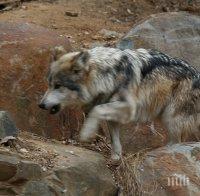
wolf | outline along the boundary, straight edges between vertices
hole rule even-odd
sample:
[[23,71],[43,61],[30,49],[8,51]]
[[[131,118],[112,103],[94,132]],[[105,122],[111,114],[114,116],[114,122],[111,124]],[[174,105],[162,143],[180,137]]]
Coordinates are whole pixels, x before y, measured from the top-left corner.
[[40,108],[48,110],[52,114],[57,113],[67,106],[68,107],[73,106],[82,107],[87,114],[87,117],[80,133],[80,140],[85,142],[90,140],[95,137],[101,120],[106,120],[109,124],[112,150],[111,157],[114,160],[119,160],[122,154],[122,149],[119,137],[119,124],[125,124],[131,122],[137,123],[144,122],[150,122],[155,120],[159,120],[169,132],[170,143],[174,143],[183,141],[191,134],[198,136],[200,129],[200,73],[193,67],[184,61],[170,56],[154,49],[121,50],[116,48],[102,47],[98,47],[84,51],[67,53],[62,52],[55,54],[48,74],[48,89],[44,95],[39,105]]

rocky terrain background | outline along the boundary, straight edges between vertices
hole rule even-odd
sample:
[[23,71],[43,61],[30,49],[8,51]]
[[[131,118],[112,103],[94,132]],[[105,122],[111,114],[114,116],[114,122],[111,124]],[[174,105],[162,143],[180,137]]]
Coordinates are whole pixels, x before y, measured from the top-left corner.
[[[52,47],[63,46],[68,51],[78,50],[98,46],[115,46],[122,49],[129,48],[155,48],[174,56],[184,59],[199,69],[200,37],[200,2],[196,0],[108,0],[44,0],[38,1],[0,0],[0,133],[0,195],[92,195],[193,195],[199,195],[200,189],[200,178],[199,159],[200,145],[195,138],[187,138],[191,143],[186,143],[170,146],[166,146],[168,139],[167,131],[156,122],[152,124],[135,125],[131,124],[121,128],[121,138],[124,149],[124,157],[120,165],[114,166],[109,163],[110,149],[108,130],[106,123],[102,123],[101,137],[92,144],[85,146],[78,143],[77,136],[84,118],[83,112],[75,110],[68,109],[58,116],[51,116],[45,112],[38,109],[37,104],[46,87],[45,77],[50,60]],[[188,179],[189,183],[183,184],[171,184],[174,179],[181,182]]]

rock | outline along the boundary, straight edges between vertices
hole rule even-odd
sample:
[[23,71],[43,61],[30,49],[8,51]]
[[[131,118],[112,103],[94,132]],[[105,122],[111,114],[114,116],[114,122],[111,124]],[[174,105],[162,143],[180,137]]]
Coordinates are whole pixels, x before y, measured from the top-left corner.
[[52,167],[48,167],[48,165],[41,165],[40,160],[34,159],[35,161],[27,160],[25,155],[14,152],[7,152],[3,146],[0,150],[0,180],[5,184],[5,188],[2,184],[0,187],[0,195],[15,195],[52,196],[56,195],[60,196],[64,195],[68,196],[75,195],[92,196],[96,195],[107,196],[114,196],[118,193],[113,179],[111,173],[107,167],[105,158],[101,155],[95,152],[82,148],[71,146],[62,145],[57,142],[46,142],[40,141],[35,138],[33,140],[26,137],[27,147],[30,142],[32,147],[37,145],[37,149],[44,149],[48,152],[53,152],[58,155],[55,157],[46,157],[52,165]]
[[15,196],[19,194],[14,190],[13,191],[12,187],[2,186],[0,188],[0,195],[5,196]]
[[51,50],[56,46],[63,46],[69,52],[71,48],[68,39],[53,31],[40,26],[27,23],[20,23],[0,22],[0,71],[1,69],[0,78],[0,107],[11,113],[14,120],[19,129],[34,132],[38,134],[41,134],[46,137],[51,137],[58,138],[65,137],[64,133],[69,133],[77,128],[77,117],[80,114],[70,110],[67,111],[69,123],[67,125],[61,122],[62,116],[52,116],[38,108],[38,103],[41,97],[47,88],[46,75],[50,63],[51,55]]
[[89,45],[89,48],[102,47],[106,45],[106,43],[100,42],[96,41],[98,42],[94,42]]
[[0,181],[5,181],[14,182],[28,180],[36,180],[41,178],[42,176],[42,171],[41,167],[37,164],[31,161],[23,160],[16,154],[12,153],[7,153],[7,155],[1,154],[3,152],[0,152]]
[[4,111],[0,111],[0,138],[2,139],[6,137],[7,136],[17,136],[17,133],[18,131],[15,124],[12,120],[8,112]]
[[28,153],[28,150],[24,148],[21,148],[19,151],[22,153]]
[[0,10],[2,11],[8,11],[12,10],[15,6],[11,5],[13,6],[7,6],[4,8]]
[[[151,195],[160,196],[160,195],[165,196],[172,195],[176,196],[181,195],[181,196],[186,195],[198,196],[200,192],[200,165],[199,167],[200,159],[200,142],[196,143],[187,143],[177,144],[156,149],[146,154],[143,161],[138,164],[135,171],[134,178],[135,182],[137,182],[137,190],[140,190],[143,195],[148,195],[149,192]],[[135,164],[134,160],[129,164]]]
[[106,29],[103,29],[99,31],[99,35],[100,33],[104,38],[108,40],[111,39],[115,38],[119,38],[123,36],[122,34],[115,31],[111,31]]
[[111,195],[115,195],[117,191],[113,181],[112,176],[109,170],[106,166],[106,162],[104,158],[100,154],[81,148],[71,146],[67,146],[57,145],[55,146],[53,145],[46,148],[52,148],[56,150],[59,154],[66,158],[62,159],[57,158],[58,160],[58,164],[53,171],[54,171],[53,175],[48,177],[48,181],[52,182],[56,179],[63,184],[62,189],[67,191],[68,195],[82,195],[87,196],[100,195],[104,196]]
[[28,8],[28,7],[23,5],[20,7],[24,10],[27,10]]
[[0,155],[0,181],[5,181],[10,179],[15,176],[17,172],[17,168],[18,158],[13,156],[14,157],[5,155]]
[[24,180],[28,181],[29,180],[36,180],[41,179],[42,175],[42,168],[37,164],[31,161],[23,160],[19,162],[17,166],[17,172],[15,176],[10,180],[13,182],[15,182]]
[[11,10],[16,7],[17,7],[21,4],[21,0],[1,0],[0,3],[0,11],[7,11]]
[[74,17],[78,17],[78,12],[66,11],[65,10],[65,15],[68,16]]
[[114,23],[122,23],[120,20],[114,17],[112,17],[108,19]]
[[8,136],[4,137],[2,140],[1,138],[0,144],[9,145],[9,142],[12,142],[16,140],[16,137],[11,136]]
[[134,49],[135,47],[134,46],[134,42],[128,38],[126,37],[122,39],[117,45],[117,47],[123,50],[128,49]]
[[55,196],[55,194],[53,190],[49,187],[47,183],[42,181],[31,181],[26,184],[22,193],[25,196],[31,196],[29,195],[36,196],[41,196],[39,195],[46,196]]
[[87,31],[84,31],[85,36],[86,35],[89,35],[91,33]]
[[200,70],[200,64],[199,66],[200,58],[199,54],[200,52],[200,20],[199,16],[197,16],[184,12],[171,12],[167,13],[164,13],[152,15],[151,14],[150,18],[144,21],[132,28],[130,32],[118,43],[117,47],[122,49],[131,48],[154,48],[173,56],[181,58],[187,61],[191,64],[195,66]]

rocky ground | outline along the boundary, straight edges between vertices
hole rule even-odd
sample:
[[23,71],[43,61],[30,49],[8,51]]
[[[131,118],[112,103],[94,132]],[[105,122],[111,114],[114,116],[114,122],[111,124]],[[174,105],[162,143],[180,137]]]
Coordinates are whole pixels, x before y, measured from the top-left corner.
[[93,151],[88,150],[84,148],[77,147],[70,145],[66,146],[57,141],[48,140],[33,135],[29,133],[25,133],[21,132],[16,139],[3,143],[0,148],[0,195],[5,196],[17,195],[36,196],[40,195],[45,196],[66,195],[64,196],[77,195],[116,195],[118,191],[117,186],[116,186],[112,175],[106,164],[106,162],[103,156]]
[[[92,144],[83,146],[77,142],[76,137],[83,121],[84,117],[81,111],[67,110],[60,115],[53,117],[38,109],[37,103],[46,88],[45,77],[51,54],[51,50],[54,46],[61,45],[68,51],[94,47],[99,45],[116,46],[122,48],[136,48],[140,47],[161,49],[159,50],[187,60],[199,69],[200,36],[199,1],[191,0],[156,0],[66,0],[16,1],[0,0],[0,110],[8,110],[21,131],[17,133],[16,127],[4,112],[0,112],[0,195],[86,195],[90,196],[99,195],[127,195],[173,195],[198,195],[200,188],[199,149],[200,143],[188,143],[166,147],[168,139],[166,130],[159,124],[128,125],[122,128],[121,136],[124,152],[124,158],[119,166],[114,166],[109,163],[110,147],[106,124],[102,124],[104,135]],[[168,179],[184,179],[189,176],[190,185],[182,186],[172,186],[168,185]],[[194,141],[193,137],[190,141]]]
[[[197,0],[145,0],[75,0],[51,0],[25,1],[17,7],[11,8],[7,11],[1,11],[0,16],[0,21],[21,22],[27,22],[40,25],[48,28],[53,29],[61,35],[69,38],[74,49],[86,48],[101,44],[113,45],[120,36],[124,34],[135,24],[139,21],[148,17],[149,15],[162,12],[177,11],[189,11],[195,14],[200,14],[199,3]],[[105,33],[101,33],[103,29],[105,29],[118,32],[113,36]]]

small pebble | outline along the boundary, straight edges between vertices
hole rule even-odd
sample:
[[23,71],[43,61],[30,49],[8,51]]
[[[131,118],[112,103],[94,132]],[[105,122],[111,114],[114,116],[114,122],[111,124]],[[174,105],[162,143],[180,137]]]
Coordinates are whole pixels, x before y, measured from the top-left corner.
[[62,193],[66,193],[67,191],[68,190],[64,189],[63,188]]
[[47,170],[47,168],[43,166],[42,169],[42,171],[46,172]]
[[85,35],[88,35],[91,34],[87,31],[84,32]]
[[77,12],[67,11],[65,13],[66,16],[77,17],[78,15],[78,13]]
[[74,151],[70,151],[69,150],[70,154],[74,155]]
[[21,148],[20,151],[22,153],[28,153],[28,150],[24,148]]
[[20,7],[25,10],[27,10],[27,6],[22,5],[24,6]]

